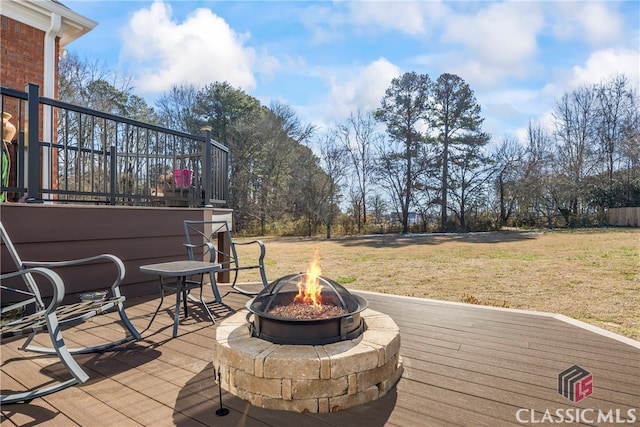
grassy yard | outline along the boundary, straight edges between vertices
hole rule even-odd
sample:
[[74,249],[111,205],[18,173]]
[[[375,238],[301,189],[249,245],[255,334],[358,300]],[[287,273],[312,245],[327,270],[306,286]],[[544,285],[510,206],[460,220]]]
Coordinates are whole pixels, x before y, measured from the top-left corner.
[[634,339],[640,339],[640,229],[625,228],[575,231],[511,232],[439,235],[347,237],[328,240],[317,238],[262,238],[267,248],[266,269],[270,282],[289,273],[305,271],[315,252],[319,251],[322,275],[337,281],[348,288],[450,301],[467,302],[563,314]]

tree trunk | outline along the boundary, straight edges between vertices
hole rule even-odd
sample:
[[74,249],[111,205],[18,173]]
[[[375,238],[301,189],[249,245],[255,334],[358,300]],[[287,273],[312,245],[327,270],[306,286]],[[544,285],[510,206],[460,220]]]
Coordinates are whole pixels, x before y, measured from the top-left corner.
[[441,231],[446,232],[447,230],[447,209],[448,177],[448,138],[447,134],[448,130],[445,126],[445,134],[443,143],[442,166],[442,170],[441,203]]

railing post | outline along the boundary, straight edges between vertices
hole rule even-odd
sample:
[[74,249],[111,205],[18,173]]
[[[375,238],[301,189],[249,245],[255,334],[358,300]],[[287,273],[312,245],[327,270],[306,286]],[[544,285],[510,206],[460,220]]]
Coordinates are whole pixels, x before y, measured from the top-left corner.
[[37,201],[41,200],[40,193],[41,172],[39,138],[39,86],[33,83],[29,83],[24,86],[28,96],[26,109],[27,123],[27,201]]
[[117,168],[117,160],[116,147],[112,144],[109,151],[110,155],[110,204],[115,206],[116,202],[116,198],[115,196],[117,188],[117,172],[116,174]]
[[18,135],[18,140],[16,154],[16,162],[17,166],[16,175],[16,185],[20,191],[20,195],[26,190],[25,183],[25,133],[22,129]]
[[229,155],[230,151],[228,151],[223,154],[224,158],[224,177],[218,174],[219,180],[220,178],[222,183],[223,189],[223,198],[226,202],[227,207],[229,203],[229,194],[230,190],[229,188],[230,178],[229,167]]
[[204,190],[204,197],[203,206],[210,206],[210,202],[212,198],[212,155],[211,132],[211,128],[206,128],[205,131],[204,154],[204,158],[202,175],[202,179]]

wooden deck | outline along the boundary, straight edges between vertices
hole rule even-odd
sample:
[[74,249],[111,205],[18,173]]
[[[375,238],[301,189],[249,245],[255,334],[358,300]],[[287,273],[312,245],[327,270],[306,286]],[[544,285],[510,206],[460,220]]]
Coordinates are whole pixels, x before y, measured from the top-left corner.
[[[141,341],[124,346],[118,351],[75,357],[91,376],[89,382],[25,404],[2,406],[1,425],[84,426],[325,426],[482,426],[518,425],[517,413],[522,421],[541,421],[547,410],[558,423],[557,409],[567,418],[576,416],[576,408],[581,409],[581,420],[590,425],[605,425],[597,420],[599,411],[614,422],[617,412],[624,425],[640,425],[640,343],[620,337],[587,329],[556,316],[362,292],[372,309],[389,314],[400,327],[404,373],[396,387],[383,399],[332,414],[302,414],[257,408],[226,392],[222,392],[222,404],[231,411],[225,418],[214,414],[220,405],[211,362],[215,328],[201,308],[191,305],[193,317],[181,322],[178,338],[171,339],[172,316],[171,297]],[[6,391],[42,384],[52,377],[66,374],[57,359],[27,354],[15,350],[20,341],[2,344],[2,365],[1,388]],[[557,393],[557,374],[573,365],[578,365],[593,374],[593,394],[576,404]],[[120,330],[113,317],[103,316],[63,335],[68,343],[89,343],[95,335],[114,334]],[[127,311],[140,331],[144,329],[159,300],[154,298],[128,300]],[[223,300],[225,305],[211,304],[215,315],[223,317],[244,307],[248,297],[230,293]]]

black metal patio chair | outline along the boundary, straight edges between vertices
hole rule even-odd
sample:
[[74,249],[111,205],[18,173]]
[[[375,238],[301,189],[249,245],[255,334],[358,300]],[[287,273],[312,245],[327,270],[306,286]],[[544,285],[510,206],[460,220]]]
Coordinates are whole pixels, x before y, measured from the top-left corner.
[[[208,260],[209,262],[221,264],[222,268],[217,273],[228,272],[232,274],[231,287],[234,291],[246,295],[257,295],[258,292],[251,291],[241,288],[238,283],[239,272],[249,270],[259,270],[262,287],[267,287],[268,283],[265,271],[264,260],[266,253],[266,248],[262,241],[256,240],[241,242],[234,241],[227,221],[200,221],[184,220],[184,226],[186,237],[186,246],[189,259],[194,260]],[[260,253],[255,263],[247,263],[239,258],[238,246],[256,245]],[[210,277],[212,288],[216,302],[222,302],[217,286],[216,273],[211,273]],[[229,247],[225,248],[220,245],[218,238],[222,232]]]

